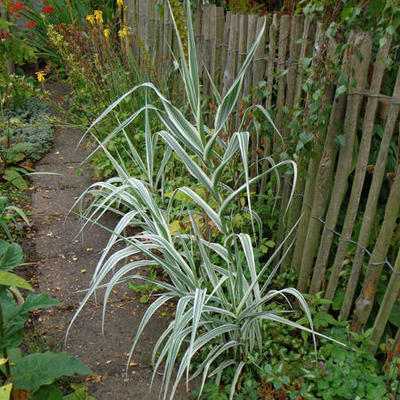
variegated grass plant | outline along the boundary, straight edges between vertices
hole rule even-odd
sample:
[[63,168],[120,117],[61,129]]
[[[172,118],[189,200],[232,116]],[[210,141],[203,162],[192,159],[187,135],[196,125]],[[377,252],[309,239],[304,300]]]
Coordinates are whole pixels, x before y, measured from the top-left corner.
[[[277,322],[311,332],[315,345],[315,335],[309,310],[303,296],[296,290],[289,287],[271,291],[270,283],[282,260],[274,260],[285,242],[280,245],[260,269],[256,264],[257,239],[247,233],[235,232],[231,222],[233,209],[240,209],[239,197],[245,193],[247,198],[246,212],[259,222],[257,215],[251,207],[250,187],[268,174],[276,173],[278,168],[291,166],[296,181],[296,164],[290,160],[274,165],[252,178],[248,166],[249,132],[241,129],[229,135],[227,124],[236,105],[245,72],[262,37],[260,33],[230,89],[222,98],[212,84],[218,105],[213,128],[208,127],[204,122],[190,2],[186,0],[188,39],[188,59],[186,60],[179,34],[175,25],[179,47],[179,64],[191,115],[186,116],[159,92],[152,83],[144,83],[132,89],[112,104],[94,121],[89,130],[114,110],[119,103],[139,90],[152,91],[160,99],[162,107],[147,104],[117,126],[98,147],[106,153],[115,168],[116,176],[104,182],[94,184],[83,193],[77,203],[82,205],[87,195],[92,199],[88,207],[81,210],[84,228],[89,222],[98,223],[104,212],[111,211],[121,216],[113,231],[94,272],[90,286],[71,324],[97,289],[105,288],[103,315],[103,325],[108,298],[115,285],[133,279],[141,279],[158,285],[163,291],[144,314],[131,349],[132,354],[145,327],[151,318],[162,305],[173,299],[177,302],[175,316],[156,344],[153,351],[154,375],[163,367],[163,375],[161,391],[164,399],[173,397],[179,382],[184,375],[188,381],[202,374],[202,388],[207,378],[214,377],[218,382],[224,369],[232,365],[235,369],[230,398],[234,396],[236,386],[250,356],[256,353],[262,357],[263,335],[263,323]],[[169,199],[163,197],[162,184],[165,167],[172,153],[182,162],[192,179],[192,185],[177,188]],[[130,176],[121,158],[114,158],[107,150],[107,142],[118,134],[125,135],[128,144],[127,151],[146,179],[140,180]],[[190,222],[190,232],[170,234],[171,212],[179,192],[187,197],[189,206],[183,211]],[[145,116],[145,154],[140,154],[123,130],[141,114]],[[302,307],[309,321],[309,328],[292,322],[286,317],[292,310],[291,299]],[[135,273],[138,269],[149,266],[158,266],[168,275],[169,283]],[[165,128],[161,131],[151,132],[149,113],[155,114]],[[271,309],[270,305],[279,295],[287,305],[287,311]],[[226,178],[240,163],[243,172],[235,182]],[[193,367],[193,358],[203,349],[208,349],[206,358]],[[140,227],[139,233],[125,235],[126,227]],[[164,152],[161,164],[156,169],[156,152]],[[259,107],[275,129],[267,111]],[[244,115],[241,126],[245,123],[252,106]],[[125,245],[115,251],[116,243]],[[215,234],[210,235],[210,225]],[[177,373],[172,372],[177,364]]]

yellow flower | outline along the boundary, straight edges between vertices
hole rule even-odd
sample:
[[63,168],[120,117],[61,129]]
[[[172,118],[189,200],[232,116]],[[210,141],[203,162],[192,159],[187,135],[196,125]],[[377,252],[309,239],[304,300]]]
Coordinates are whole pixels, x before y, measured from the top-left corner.
[[89,23],[93,25],[95,21],[95,16],[93,15],[88,15],[87,14],[86,19]]
[[129,35],[130,28],[125,26],[120,30],[119,29],[118,35],[121,39]]
[[118,9],[119,7],[121,9],[123,6],[123,0],[117,0]]
[[36,72],[38,82],[41,83],[45,81],[46,72],[42,70],[43,71],[40,71]]
[[94,10],[94,15],[98,24],[102,24],[103,22],[103,12],[100,10]]
[[104,28],[104,35],[107,39],[109,37],[111,33],[110,29],[106,28],[105,30]]

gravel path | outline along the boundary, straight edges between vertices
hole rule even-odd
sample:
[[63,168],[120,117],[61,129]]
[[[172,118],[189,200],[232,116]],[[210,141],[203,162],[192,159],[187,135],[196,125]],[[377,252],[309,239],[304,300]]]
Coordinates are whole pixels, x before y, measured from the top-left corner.
[[[139,296],[125,286],[119,286],[114,292],[108,306],[105,327],[105,335],[101,335],[101,319],[102,303],[100,298],[97,304],[92,302],[85,308],[73,326],[68,341],[64,344],[66,329],[83,295],[77,291],[86,289],[100,253],[108,239],[108,233],[100,228],[93,226],[84,231],[83,236],[76,237],[80,227],[78,219],[72,215],[65,222],[65,217],[76,199],[92,182],[92,172],[85,170],[81,175],[77,175],[78,167],[87,154],[83,148],[74,149],[82,133],[78,130],[61,128],[56,130],[56,136],[52,152],[45,156],[37,165],[36,171],[56,172],[62,176],[36,176],[33,183],[32,204],[33,215],[32,219],[37,229],[37,234],[34,240],[39,261],[37,279],[40,290],[60,300],[64,305],[40,314],[41,331],[49,344],[59,350],[64,350],[77,357],[95,372],[96,378],[88,382],[89,391],[97,400],[122,399],[149,400],[158,399],[161,377],[157,375],[151,393],[149,389],[152,371],[150,364],[150,358],[152,346],[166,325],[165,319],[160,315],[153,319],[148,326],[134,355],[132,365],[129,369],[128,376],[124,374],[128,352],[140,320],[147,307],[139,302]],[[67,91],[62,85],[54,84],[48,87],[54,98],[61,103]],[[106,226],[113,227],[117,221],[114,216],[108,216],[101,221]],[[183,386],[174,398],[178,400],[190,399]]]

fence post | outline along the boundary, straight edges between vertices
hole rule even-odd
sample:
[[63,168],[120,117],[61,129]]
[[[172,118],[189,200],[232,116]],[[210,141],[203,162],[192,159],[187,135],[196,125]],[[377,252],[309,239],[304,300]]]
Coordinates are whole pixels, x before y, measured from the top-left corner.
[[[374,218],[386,167],[388,152],[400,109],[400,105],[392,104],[390,108],[384,132],[375,166],[372,180],[364,213],[361,227],[358,239],[358,243],[365,248],[367,246],[370,235],[372,225]],[[360,247],[358,247],[355,255],[349,280],[346,288],[345,295],[340,314],[343,319],[347,319],[350,313],[361,270],[365,251]],[[393,93],[393,97],[400,97],[400,69],[399,69],[395,86]]]
[[[359,151],[356,168],[352,186],[351,193],[341,234],[341,240],[337,248],[325,296],[326,299],[331,300],[333,299],[338,284],[340,272],[341,271],[348,247],[348,240],[350,240],[353,232],[354,225],[358,211],[370,153],[371,143],[374,131],[374,123],[379,99],[369,96],[366,108]],[[381,86],[383,79],[386,64],[386,60],[388,56],[391,42],[391,38],[387,37],[388,42],[379,49],[375,60],[374,69],[370,89],[371,93],[380,93]]]
[[[362,95],[353,95],[348,96],[345,119],[343,126],[343,131],[345,138],[345,145],[340,148],[338,163],[331,196],[326,217],[326,224],[323,230],[317,260],[314,267],[314,272],[310,287],[310,292],[313,296],[321,289],[321,285],[324,277],[333,238],[333,233],[331,229],[335,229],[336,224],[338,219],[352,165],[354,145],[358,122],[360,115],[361,104],[363,97]],[[361,33],[357,35],[355,46],[355,52],[352,63],[354,67],[356,83],[355,91],[360,91],[365,88],[370,64],[370,58],[372,47],[372,39],[370,34]],[[360,61],[357,56],[357,49],[361,57]]]

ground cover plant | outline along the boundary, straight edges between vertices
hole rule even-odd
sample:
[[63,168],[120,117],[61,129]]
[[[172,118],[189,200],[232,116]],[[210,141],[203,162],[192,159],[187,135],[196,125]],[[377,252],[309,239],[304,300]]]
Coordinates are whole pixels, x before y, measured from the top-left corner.
[[21,76],[14,75],[10,76],[3,70],[0,78],[3,83],[1,90],[0,127],[2,134],[0,140],[0,175],[2,179],[8,181],[19,189],[24,190],[28,185],[26,175],[34,171],[34,162],[38,160],[51,149],[55,119],[49,113],[47,105],[43,101],[44,97],[40,90],[35,89],[35,84]]
[[[270,160],[271,167],[251,178],[248,165],[249,132],[241,129],[230,133],[227,126],[242,85],[244,74],[260,41],[261,35],[257,38],[233,84],[223,98],[215,89],[214,94],[218,103],[213,127],[206,126],[201,104],[201,97],[190,4],[186,2],[188,33],[188,54],[187,59],[178,33],[180,71],[190,109],[187,117],[160,93],[153,83],[143,83],[133,88],[107,108],[90,126],[89,132],[122,102],[140,90],[155,93],[161,103],[161,107],[147,103],[117,126],[97,147],[107,155],[115,170],[116,176],[93,185],[85,191],[77,202],[82,208],[87,198],[90,204],[82,211],[83,228],[90,223],[98,223],[104,212],[111,211],[122,217],[111,236],[93,275],[91,285],[74,319],[99,287],[105,287],[103,322],[108,298],[114,286],[127,280],[139,279],[155,284],[164,290],[149,307],[142,320],[131,350],[131,355],[144,328],[154,313],[168,300],[176,299],[177,303],[175,316],[156,344],[153,352],[154,374],[163,366],[164,372],[162,392],[164,398],[173,398],[178,383],[183,376],[188,381],[202,374],[202,389],[208,377],[215,377],[217,384],[226,368],[233,367],[229,398],[233,398],[238,383],[250,364],[257,365],[263,360],[262,349],[267,323],[278,322],[310,333],[315,346],[315,332],[310,312],[304,297],[294,288],[270,289],[270,284],[285,255],[276,260],[276,255],[282,250],[285,240],[265,262],[259,263],[257,250],[262,234],[259,218],[252,208],[252,195],[250,187],[267,175],[274,173],[279,184],[278,168],[290,168],[296,181],[296,164],[288,159],[277,164]],[[171,156],[177,158],[191,176],[187,186],[175,186],[170,197],[163,196],[164,168]],[[142,172],[143,180],[132,177],[121,157],[113,157],[106,145],[119,134],[124,136],[131,159]],[[125,132],[125,128],[142,114],[145,120],[145,151],[140,155]],[[145,266],[159,266],[168,277],[168,282],[137,274],[136,271]],[[289,318],[295,301],[304,312],[309,326],[299,324]],[[236,213],[249,214],[248,232],[241,232],[233,222]],[[164,130],[152,131],[150,124],[149,114],[156,114]],[[180,207],[178,228],[172,224],[171,213],[177,202]],[[207,355],[195,368],[191,367],[197,353],[209,351]],[[287,303],[287,307],[268,307],[279,297]],[[159,150],[164,152],[161,164],[155,164],[156,154]],[[268,112],[259,107],[266,120],[274,127]],[[258,108],[254,106],[244,113],[242,127],[251,111]],[[124,233],[128,227],[140,228],[134,234]],[[133,262],[129,259],[141,253],[146,257]],[[113,250],[116,243],[125,245],[122,250]],[[176,364],[177,372],[175,377],[172,370]]]

